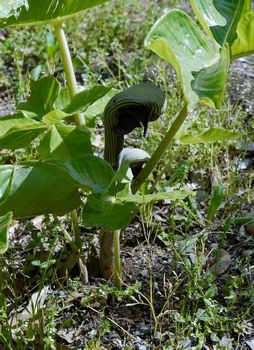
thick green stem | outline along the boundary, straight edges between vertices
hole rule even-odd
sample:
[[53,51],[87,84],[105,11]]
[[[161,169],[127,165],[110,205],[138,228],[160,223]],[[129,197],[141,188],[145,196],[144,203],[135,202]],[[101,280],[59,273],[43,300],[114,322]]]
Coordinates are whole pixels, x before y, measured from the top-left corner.
[[115,230],[114,233],[114,280],[115,286],[119,289],[121,288],[122,282],[122,270],[120,254],[120,230]]
[[135,194],[146,180],[157,165],[170,143],[173,141],[174,137],[180,128],[187,116],[188,114],[187,105],[186,103],[176,118],[172,125],[152,156],[145,166],[134,180],[132,186],[132,190],[133,194]]
[[[54,24],[55,34],[58,41],[59,48],[66,76],[67,84],[70,96],[71,101],[77,93],[78,91],[77,83],[74,70],[70,53],[68,45],[64,31],[62,26],[62,22],[55,22]],[[74,116],[75,125],[80,126],[85,124],[85,120],[83,116],[80,114],[78,114]]]
[[[54,24],[55,34],[58,41],[59,48],[66,76],[67,84],[69,92],[70,98],[72,100],[78,91],[77,83],[74,70],[70,53],[67,41],[62,25],[62,21],[56,21]],[[81,249],[82,243],[81,236],[81,232],[78,223],[77,215],[77,211],[73,210],[71,213],[72,224],[75,237],[75,243],[78,248]],[[78,126],[85,125],[85,118],[80,114],[74,115],[75,124]]]

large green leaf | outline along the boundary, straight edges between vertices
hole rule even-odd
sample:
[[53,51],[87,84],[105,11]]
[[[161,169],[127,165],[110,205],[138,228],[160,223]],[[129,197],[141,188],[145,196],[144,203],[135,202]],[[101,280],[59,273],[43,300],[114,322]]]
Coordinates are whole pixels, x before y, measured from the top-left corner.
[[4,200],[8,195],[10,189],[11,183],[12,178],[14,169],[12,165],[6,165],[0,167],[1,170],[0,171],[1,176],[0,177],[0,201]]
[[21,6],[26,4],[27,0],[1,0],[0,5],[0,10],[1,18],[7,17],[12,9],[15,14],[16,9],[19,9]]
[[164,192],[151,194],[143,195],[127,195],[123,197],[118,198],[125,202],[130,202],[138,204],[147,204],[151,202],[159,201],[164,200],[169,200],[174,201],[183,199],[190,195],[193,195],[193,191],[187,189],[184,189],[180,190],[172,190],[168,192]]
[[42,117],[42,122],[48,125],[49,126],[55,124],[59,122],[65,118],[70,116],[70,114],[68,114],[60,110],[56,109],[54,110],[53,110]]
[[53,160],[54,164],[60,167],[68,173],[83,189],[87,190],[91,190],[92,192],[99,193],[105,192],[110,184],[114,175],[114,172],[112,168],[107,162],[100,158],[92,155],[88,155],[65,161],[57,159]]
[[225,89],[229,65],[229,51],[227,47],[220,49],[219,45],[212,41],[202,32],[194,21],[186,14],[179,10],[171,10],[157,21],[145,39],[145,46],[153,51],[158,55],[168,61],[176,70],[181,80],[185,97],[188,104],[188,109],[192,110],[199,101],[207,104],[213,107],[219,107],[223,97]]
[[227,43],[232,44],[236,37],[236,31],[237,25],[242,15],[247,12],[251,10],[251,0],[190,0],[192,6],[194,11],[203,27],[209,34],[211,34],[218,43],[223,46]]
[[31,142],[33,140],[47,129],[45,125],[32,119],[24,117],[20,115],[14,116],[6,116],[0,119],[0,149],[16,149],[28,146]]
[[59,82],[52,76],[48,76],[36,81],[31,81],[31,94],[27,102],[23,102],[18,104],[17,109],[20,110],[29,111],[39,115],[44,115],[48,113],[52,110],[54,102],[59,94],[61,87]]
[[7,251],[8,247],[8,231],[10,226],[12,222],[12,212],[10,212],[5,215],[0,217],[0,255],[5,253]]
[[233,59],[239,58],[239,57],[254,53],[254,11],[245,14],[241,19],[238,24],[237,31],[237,37],[235,41],[233,43],[231,47],[231,54]]
[[84,114],[86,117],[87,118],[92,118],[97,116],[100,114],[102,114],[107,104],[113,96],[114,96],[121,91],[120,90],[112,88],[108,93],[94,103],[88,107],[84,113]]
[[71,159],[75,157],[81,156],[85,154],[91,154],[92,152],[90,137],[90,131],[86,128],[69,125],[65,125],[60,123],[56,123],[58,124],[53,125],[46,135],[44,137],[38,149],[43,159],[54,159],[58,158],[65,159]]
[[90,226],[101,226],[107,230],[113,230],[125,228],[129,223],[131,219],[133,209],[138,205],[146,204],[152,202],[165,199],[175,201],[186,197],[193,194],[193,192],[187,189],[188,190],[175,190],[165,193],[160,193],[145,195],[131,195],[127,193],[130,191],[123,191],[116,196],[112,196],[105,194],[100,194],[90,195],[83,209],[82,216],[84,223]]
[[114,230],[124,228],[130,223],[131,217],[132,212],[135,207],[135,203],[124,202],[114,197],[100,194],[94,194],[89,196],[85,205],[82,212],[82,218],[85,224],[89,226],[101,226],[108,230]]
[[235,138],[243,136],[239,133],[228,130],[221,128],[212,128],[198,135],[194,135],[190,134],[182,135],[179,139],[182,144],[186,144],[205,143],[212,142],[225,141],[234,138]]
[[[92,7],[105,3],[110,0],[41,0],[29,0],[23,1],[19,0],[18,3],[12,0],[9,2],[5,0],[1,1],[1,5],[0,9],[2,10],[1,16],[6,17],[0,20],[0,27],[4,27],[16,25],[28,24],[49,23],[58,20],[63,20],[69,17],[71,17]],[[23,5],[20,7],[17,5]],[[12,9],[13,5],[15,7]]]
[[[33,162],[22,165],[12,166],[0,166],[0,179],[4,173],[5,179],[5,188],[4,194],[0,199],[0,215],[4,215],[12,210],[14,218],[18,218],[29,217],[48,213],[59,214],[64,214],[76,208],[80,203],[80,199],[77,190],[78,184],[68,175],[69,174],[52,163]],[[9,174],[9,179],[6,178]]]
[[106,95],[111,89],[111,87],[98,86],[94,86],[94,87],[82,91],[76,94],[70,104],[64,108],[64,112],[72,114],[74,113],[83,112],[91,105]]

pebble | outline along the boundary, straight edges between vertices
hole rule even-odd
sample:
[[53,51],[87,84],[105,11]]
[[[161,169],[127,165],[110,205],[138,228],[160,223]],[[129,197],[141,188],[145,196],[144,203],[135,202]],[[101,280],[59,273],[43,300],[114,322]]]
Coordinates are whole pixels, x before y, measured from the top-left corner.
[[253,235],[254,235],[254,223],[249,223],[251,224],[247,224],[246,227],[247,232]]

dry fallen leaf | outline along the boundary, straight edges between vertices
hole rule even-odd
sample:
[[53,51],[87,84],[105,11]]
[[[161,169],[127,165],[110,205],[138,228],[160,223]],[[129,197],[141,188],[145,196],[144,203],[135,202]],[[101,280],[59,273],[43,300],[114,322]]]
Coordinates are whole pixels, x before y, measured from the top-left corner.
[[38,216],[37,216],[31,220],[31,222],[35,228],[36,228],[40,231],[41,231],[44,218],[44,216],[42,215]]

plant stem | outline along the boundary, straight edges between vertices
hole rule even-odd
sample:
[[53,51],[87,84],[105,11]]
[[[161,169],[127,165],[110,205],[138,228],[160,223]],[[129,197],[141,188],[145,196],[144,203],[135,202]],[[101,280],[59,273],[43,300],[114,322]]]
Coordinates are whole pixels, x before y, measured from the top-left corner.
[[[67,84],[69,92],[70,97],[71,101],[77,93],[78,91],[77,83],[74,70],[70,53],[68,45],[61,21],[56,21],[54,24],[55,34],[58,41],[59,48],[66,76]],[[85,125],[85,121],[84,116],[80,115],[82,114],[78,114],[74,116],[74,120],[76,125],[79,126]]]
[[120,289],[122,284],[122,270],[120,254],[120,230],[115,230],[114,233],[114,283],[117,288]]
[[139,174],[134,180],[132,186],[132,190],[133,194],[135,194],[146,180],[154,169],[160,160],[162,156],[171,142],[172,142],[174,137],[188,115],[187,105],[186,103],[180,112],[177,116],[172,125],[153,154],[151,158],[144,167]]
[[80,249],[82,248],[81,231],[79,227],[78,222],[77,212],[78,211],[74,210],[69,214],[71,215],[73,230],[75,238],[75,242],[76,246]]

